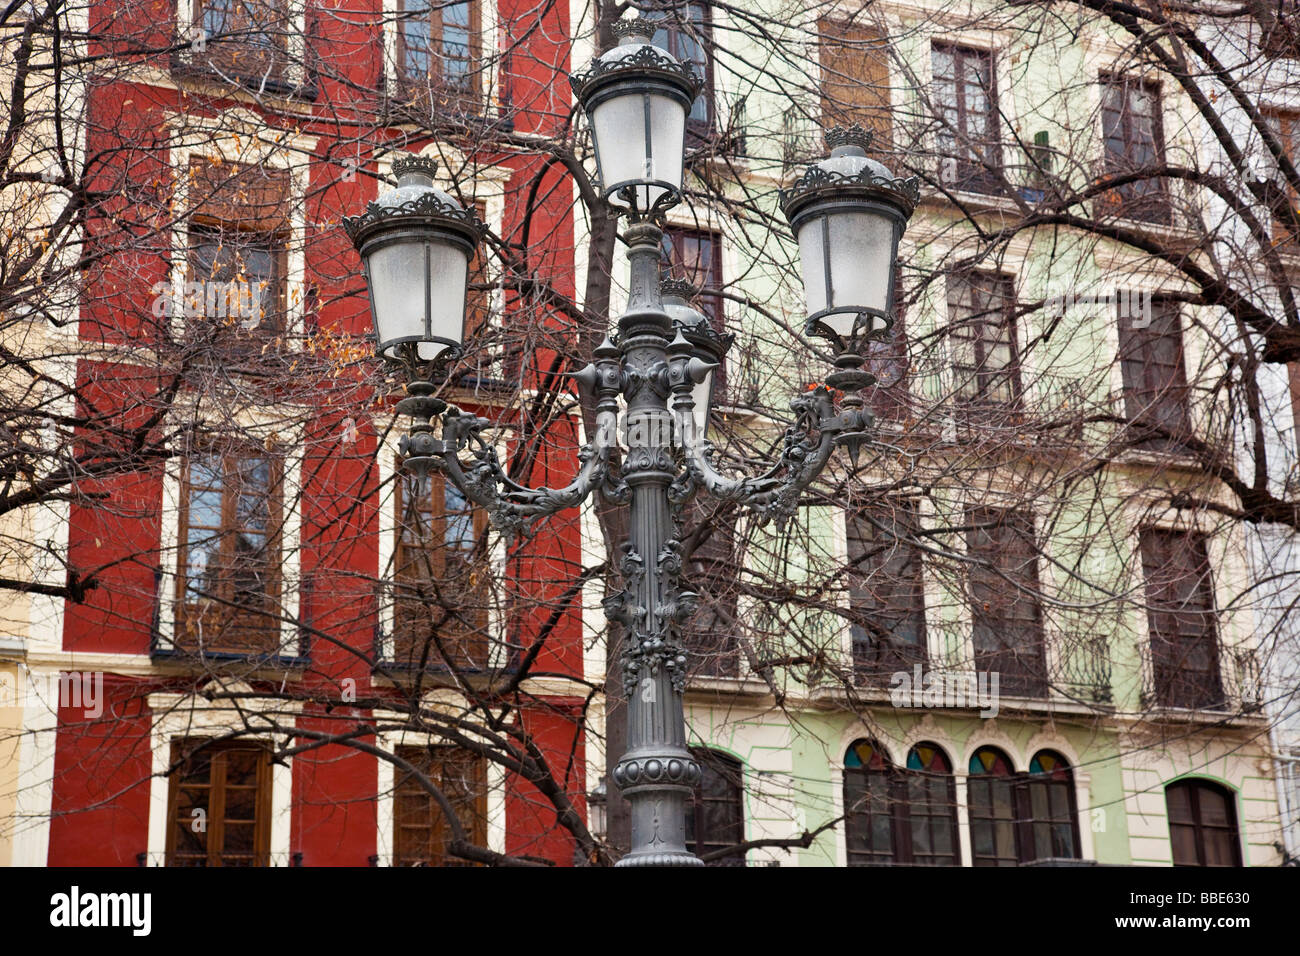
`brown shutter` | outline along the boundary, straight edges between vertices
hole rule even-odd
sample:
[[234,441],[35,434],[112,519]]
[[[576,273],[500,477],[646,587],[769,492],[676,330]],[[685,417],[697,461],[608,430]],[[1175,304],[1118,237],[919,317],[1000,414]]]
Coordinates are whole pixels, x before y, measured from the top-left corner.
[[290,223],[290,181],[288,170],[217,161],[204,157],[191,157],[189,165],[190,204],[196,218],[241,230],[278,233],[288,231]]
[[888,153],[892,147],[888,42],[882,32],[868,26],[823,18],[820,22],[820,62],[822,78],[822,113],[824,126],[860,124],[874,133],[872,153]]

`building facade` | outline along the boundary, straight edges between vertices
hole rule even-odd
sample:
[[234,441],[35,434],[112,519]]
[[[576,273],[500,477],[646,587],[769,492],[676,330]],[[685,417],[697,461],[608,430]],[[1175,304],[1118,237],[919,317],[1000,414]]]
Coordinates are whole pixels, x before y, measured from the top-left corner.
[[[1051,864],[1276,865],[1284,861],[1278,786],[1290,766],[1269,740],[1281,712],[1266,706],[1261,671],[1283,644],[1294,579],[1269,603],[1255,599],[1261,560],[1253,523],[1220,520],[1233,502],[1199,464],[1194,439],[1219,430],[1232,402],[1210,384],[1225,368],[1216,309],[1185,304],[1192,286],[1159,246],[1193,234],[1209,201],[1169,184],[1166,165],[1213,165],[1218,155],[1187,93],[1141,58],[1123,29],[1098,17],[1067,28],[998,4],[762,5],[762,34],[725,11],[691,4],[676,28],[707,39],[708,110],[700,150],[694,204],[670,213],[674,264],[712,293],[742,351],[727,358],[727,392],[713,438],[728,463],[755,470],[791,391],[825,372],[802,360],[790,248],[765,235],[752,208],[776,216],[776,191],[822,151],[817,128],[855,122],[874,132],[873,153],[894,171],[921,177],[923,198],[903,240],[896,337],[872,352],[878,437],[857,473],[829,473],[826,494],[809,502],[797,527],[774,532],[715,508],[689,528],[709,527],[694,584],[720,605],[702,612],[686,718],[707,771],[697,808],[699,852],[746,840],[764,844],[714,861],[736,865]],[[1294,676],[1278,676],[1275,696],[1294,701]],[[1075,208],[1045,207],[1070,188],[1081,197]],[[783,595],[780,580],[796,581],[804,599]],[[589,675],[603,674],[604,659],[588,657]],[[1119,185],[1088,192],[1107,176]],[[604,625],[589,609],[589,632]]]
[[[438,159],[438,184],[489,227],[467,298],[469,350],[447,397],[498,421],[502,460],[527,460],[531,484],[562,484],[577,465],[583,411],[557,379],[594,346],[626,294],[626,260],[589,195],[591,162],[564,75],[596,54],[602,30],[586,5],[366,0],[332,6],[92,2],[85,12],[98,65],[81,79],[75,154],[101,201],[82,227],[87,276],[53,349],[70,414],[66,443],[86,468],[39,508],[3,514],[9,539],[41,544],[4,578],[96,581],[74,595],[4,592],[0,710],[0,861],[23,865],[397,865],[586,860],[586,798],[606,775],[604,529],[594,503],[510,541],[446,484],[401,477],[391,381],[373,368],[359,265],[337,224],[375,195],[399,155]],[[1017,5],[771,3],[744,17],[705,4],[647,5],[665,24],[656,39],[707,79],[688,121],[688,201],[669,212],[664,270],[702,287],[694,304],[738,339],[723,370],[711,438],[725,464],[751,470],[779,444],[788,398],[830,369],[804,336],[793,243],[779,229],[778,193],[822,150],[819,128],[856,123],[873,132],[872,156],[922,181],[922,200],[903,242],[893,337],[871,347],[876,432],[857,465],[842,456],[788,527],[765,527],[716,502],[696,501],[683,517],[689,573],[705,599],[691,629],[687,724],[706,773],[687,825],[692,847],[718,865],[1278,865],[1294,800],[1291,586],[1260,602],[1256,585],[1292,547],[1231,519],[1232,497],[1198,465],[1198,442],[1226,432],[1218,312],[1190,302],[1186,274],[1160,252],[1190,236],[1211,206],[1142,169],[1213,161],[1190,95],[1152,69],[1113,23],[1051,23]]]

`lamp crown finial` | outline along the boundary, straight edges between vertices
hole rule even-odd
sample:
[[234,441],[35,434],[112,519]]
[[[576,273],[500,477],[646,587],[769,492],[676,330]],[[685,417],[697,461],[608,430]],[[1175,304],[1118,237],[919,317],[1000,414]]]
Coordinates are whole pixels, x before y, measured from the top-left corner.
[[640,16],[634,16],[629,18],[617,20],[611,24],[611,32],[622,42],[650,42],[656,32],[657,24],[648,18]]
[[438,166],[436,160],[425,156],[404,156],[394,160],[392,164],[393,175],[398,179],[399,185],[432,185]]
[[864,155],[871,144],[874,134],[869,130],[864,129],[860,124],[853,124],[846,127],[837,125],[825,133],[825,142],[832,155],[840,155],[836,151],[850,149],[861,150]]
[[695,297],[700,289],[685,279],[671,278],[665,278],[660,281],[660,294],[664,297],[678,297],[688,301]]

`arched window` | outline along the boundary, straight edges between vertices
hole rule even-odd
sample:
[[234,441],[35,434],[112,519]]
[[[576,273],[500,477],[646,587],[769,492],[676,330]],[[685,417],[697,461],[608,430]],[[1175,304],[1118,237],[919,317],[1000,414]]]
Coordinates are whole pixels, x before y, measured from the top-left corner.
[[910,852],[910,859],[904,860],[919,865],[959,865],[955,784],[950,763],[943,751],[933,743],[919,743],[909,751],[904,775],[905,794],[902,806],[908,820],[906,847]]
[[892,786],[893,775],[885,752],[871,741],[860,739],[850,745],[844,759],[844,808],[846,816],[847,865],[856,866],[893,863],[896,859],[893,827]]
[[865,738],[850,746],[844,761],[844,795],[848,865],[853,866],[890,864],[937,865],[957,865],[959,861],[955,807],[955,790],[949,760],[937,746],[925,742],[910,749],[905,770],[893,767],[881,748]]
[[973,754],[969,763],[968,796],[972,858],[973,866],[1016,866],[1020,861],[1017,847],[1013,790],[1015,778],[1010,760],[1002,751],[992,747],[982,747]]
[[1022,804],[1020,817],[1027,822],[1022,827],[1022,862],[1049,858],[1076,859],[1080,857],[1076,795],[1072,771],[1067,761],[1055,751],[1044,750],[1037,753],[1030,762],[1028,775],[1024,778],[1023,795],[1018,800]]
[[[700,857],[744,841],[743,795],[743,766],[740,761],[722,752],[705,748],[692,748],[692,753],[702,769],[702,779],[686,812],[686,847]],[[745,866],[745,854],[741,852],[708,862],[709,866]]]
[[1050,859],[1077,859],[1080,855],[1075,792],[1072,772],[1066,760],[1054,751],[1042,750],[1031,759],[1028,773],[1015,773],[1007,756],[995,747],[984,747],[975,752],[970,762],[968,784],[973,864],[977,866],[1010,866]]
[[1174,866],[1242,866],[1240,840],[1237,828],[1234,796],[1227,788],[1203,779],[1187,779],[1170,784],[1165,791]]

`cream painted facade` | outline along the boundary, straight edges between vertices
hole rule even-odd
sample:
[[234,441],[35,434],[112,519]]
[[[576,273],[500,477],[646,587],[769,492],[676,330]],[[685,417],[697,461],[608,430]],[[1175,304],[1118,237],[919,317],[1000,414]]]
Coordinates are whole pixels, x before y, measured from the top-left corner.
[[[842,770],[846,750],[856,738],[873,738],[900,767],[920,740],[939,745],[954,768],[961,863],[972,863],[966,768],[977,748],[997,745],[1020,773],[1040,750],[1056,751],[1072,765],[1081,858],[1105,864],[1170,864],[1172,857],[1164,788],[1193,776],[1226,786],[1235,801],[1244,864],[1266,866],[1282,863],[1276,762],[1269,732],[1271,715],[1260,711],[1259,613],[1242,602],[1251,587],[1250,536],[1236,528],[1209,539],[1216,606],[1222,610],[1218,642],[1228,714],[1172,711],[1151,707],[1152,665],[1145,614],[1131,606],[1114,614],[1100,640],[1106,675],[1092,680],[1099,697],[1082,704],[1056,689],[1046,700],[1002,700],[1000,714],[983,720],[974,708],[935,710],[892,706],[886,694],[862,690],[855,705],[837,688],[786,682],[781,705],[742,660],[739,679],[698,679],[687,692],[687,724],[692,742],[737,758],[743,765],[745,839],[791,838],[834,822],[843,811]],[[1100,92],[1094,82],[1087,102],[1060,102],[1054,77],[1097,76],[1123,59],[1120,39],[1089,32],[1063,44],[1051,64],[1025,56],[1025,40],[1013,31],[970,27],[970,15],[983,5],[919,2],[880,4],[905,63],[891,65],[893,108],[904,116],[912,88],[931,88],[930,43],[937,40],[993,51],[1000,107],[1015,123],[1061,136],[1054,110],[1098,111]],[[1054,233],[1049,242],[1017,237],[995,267],[1013,277],[1017,298],[1105,295],[1119,288],[1174,292],[1180,289],[1175,275],[1121,247]],[[771,124],[790,104],[736,65],[760,63],[776,71],[799,55],[815,65],[817,36],[797,5],[766,2],[763,11],[790,10],[788,33],[772,38],[790,57],[782,62],[717,12],[712,31],[727,67],[715,70],[721,126],[729,105],[744,100],[746,115]],[[1075,303],[1066,311],[1071,334],[1037,350],[1026,362],[1026,406],[1050,408],[1067,386],[1048,372],[1071,369],[1111,396],[1122,396],[1118,332],[1095,308]],[[1113,553],[1089,553],[1086,566],[1107,582],[1141,586],[1138,527],[1199,530],[1179,515],[1151,515],[1140,491],[1156,480],[1176,486],[1183,478],[1159,457],[1131,453],[1108,467],[1103,497],[1114,504],[1121,527]],[[708,210],[680,207],[670,213],[669,225],[721,228],[723,282],[797,321],[802,304],[797,289],[725,238],[728,225]],[[925,579],[930,667],[963,674],[972,660],[970,611],[928,570]],[[934,191],[926,192],[904,238],[900,259],[923,272],[968,242],[969,235]],[[798,169],[785,169],[769,137],[750,134],[745,154],[721,173],[738,172],[776,214],[773,191]],[[749,865],[845,865],[844,826],[827,829],[807,849],[751,849]],[[584,597],[589,680],[603,677],[601,588],[590,584]],[[1070,620],[1063,613],[1045,624],[1049,670],[1067,682],[1080,665],[1067,652]],[[927,337],[944,321],[944,285],[940,281],[907,312],[907,334]],[[807,516],[808,533],[831,562],[846,557],[843,513]],[[1195,126],[1176,122],[1187,110],[1172,96],[1163,104],[1168,151],[1192,156],[1201,146]],[[936,529],[955,522],[967,498],[955,487],[924,500],[920,519]],[[1072,545],[1051,540],[1038,568],[1044,589],[1069,589],[1062,569]],[[834,664],[850,666],[849,627],[830,625],[824,642]],[[1191,322],[1184,324],[1186,366],[1193,375],[1210,359]],[[954,384],[943,369],[915,385],[927,401],[938,401]],[[728,329],[741,334],[759,318],[726,301]],[[584,528],[590,562],[602,559],[599,530],[589,510]],[[613,314],[623,299],[627,263],[615,257]],[[585,234],[577,235],[577,287],[585,282]],[[996,227],[1000,199],[965,196],[984,205],[990,224]],[[751,223],[745,238],[771,247],[778,242]],[[1041,316],[1033,313],[1021,333],[1028,339],[1042,333]],[[1217,415],[1215,405],[1193,405],[1193,424]],[[990,476],[990,486],[1015,487],[1015,472]],[[821,622],[796,618],[785,625],[823,632]],[[594,747],[588,779],[593,787],[602,776]],[[766,360],[788,364],[797,342]],[[861,4],[839,4],[840,13],[860,12]],[[575,63],[594,51],[578,43]],[[894,474],[886,470],[867,478],[885,482]],[[788,388],[780,376],[771,376],[773,389]],[[742,602],[738,620],[754,619]],[[570,4],[576,23],[586,8]],[[1050,502],[1035,516],[1042,527]],[[787,568],[796,580],[808,569]],[[766,398],[783,408],[780,393]]]

